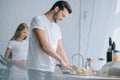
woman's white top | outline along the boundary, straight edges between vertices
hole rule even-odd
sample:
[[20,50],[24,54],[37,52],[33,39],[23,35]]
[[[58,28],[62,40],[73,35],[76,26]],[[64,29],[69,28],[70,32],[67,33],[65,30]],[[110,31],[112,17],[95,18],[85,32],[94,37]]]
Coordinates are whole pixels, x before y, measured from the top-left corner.
[[13,40],[11,41],[9,41],[8,46],[8,48],[12,49],[12,53],[13,57],[12,59],[19,60],[26,60],[27,56],[28,48],[28,41],[24,40],[25,41],[20,42]]
[[[8,46],[8,48],[12,49],[12,59],[15,60],[26,60],[27,56],[28,48],[28,41],[25,41],[25,40],[21,42],[20,42],[13,40],[11,41],[9,41]],[[27,70],[25,69],[21,69],[17,67],[14,65],[10,68],[10,72],[9,79],[7,80],[28,80]]]

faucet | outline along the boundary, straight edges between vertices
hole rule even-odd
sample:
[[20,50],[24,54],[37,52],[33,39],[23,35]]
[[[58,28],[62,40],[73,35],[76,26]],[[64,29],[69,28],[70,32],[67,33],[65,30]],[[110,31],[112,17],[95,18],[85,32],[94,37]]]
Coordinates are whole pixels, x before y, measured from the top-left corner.
[[[82,61],[82,67],[84,67],[84,58],[81,54],[77,53],[72,55],[72,61],[76,55],[77,56],[81,57]],[[78,62],[79,62],[79,61],[78,60]]]

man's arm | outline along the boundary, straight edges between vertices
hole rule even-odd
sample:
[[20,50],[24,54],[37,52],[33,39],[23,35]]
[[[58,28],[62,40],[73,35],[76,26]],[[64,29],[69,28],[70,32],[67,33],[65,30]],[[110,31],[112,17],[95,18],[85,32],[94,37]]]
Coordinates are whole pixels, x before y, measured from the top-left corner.
[[37,28],[34,28],[33,31],[35,34],[38,40],[39,44],[43,51],[44,51],[50,56],[54,58],[60,62],[64,67],[67,67],[67,65],[65,61],[60,57],[62,56],[59,56],[49,43],[47,41],[45,35],[45,31]]
[[69,61],[68,60],[65,52],[62,46],[62,41],[60,39],[58,42],[57,52],[60,57],[61,55],[61,57],[69,66]]
[[62,57],[61,58],[67,63],[68,67],[69,65],[68,69],[71,69],[76,70],[78,67],[75,65],[71,65],[68,60],[65,52],[62,46],[62,42],[63,41],[59,40],[57,50],[58,55]]

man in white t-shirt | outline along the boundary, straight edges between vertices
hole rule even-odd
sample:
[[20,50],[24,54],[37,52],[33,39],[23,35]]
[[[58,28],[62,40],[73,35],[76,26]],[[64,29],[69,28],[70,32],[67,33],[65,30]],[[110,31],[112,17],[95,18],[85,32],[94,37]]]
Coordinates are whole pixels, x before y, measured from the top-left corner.
[[29,80],[52,80],[51,74],[54,72],[55,68],[55,60],[59,61],[59,62],[62,66],[63,69],[69,69],[74,68],[77,66],[72,66],[70,65],[63,48],[62,45],[61,36],[61,32],[60,27],[56,23],[63,20],[66,17],[72,12],[70,5],[65,1],[57,1],[49,11],[44,14],[40,16],[38,16],[33,18],[31,23],[29,39],[29,47],[27,61],[28,72]]

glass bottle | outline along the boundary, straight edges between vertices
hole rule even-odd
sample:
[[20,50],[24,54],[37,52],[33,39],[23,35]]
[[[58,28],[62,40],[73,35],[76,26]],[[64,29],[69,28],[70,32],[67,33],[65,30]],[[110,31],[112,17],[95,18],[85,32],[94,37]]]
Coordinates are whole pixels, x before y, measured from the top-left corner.
[[93,67],[93,60],[91,58],[87,58],[86,65],[85,63],[85,67],[87,70],[87,75],[92,75]]

